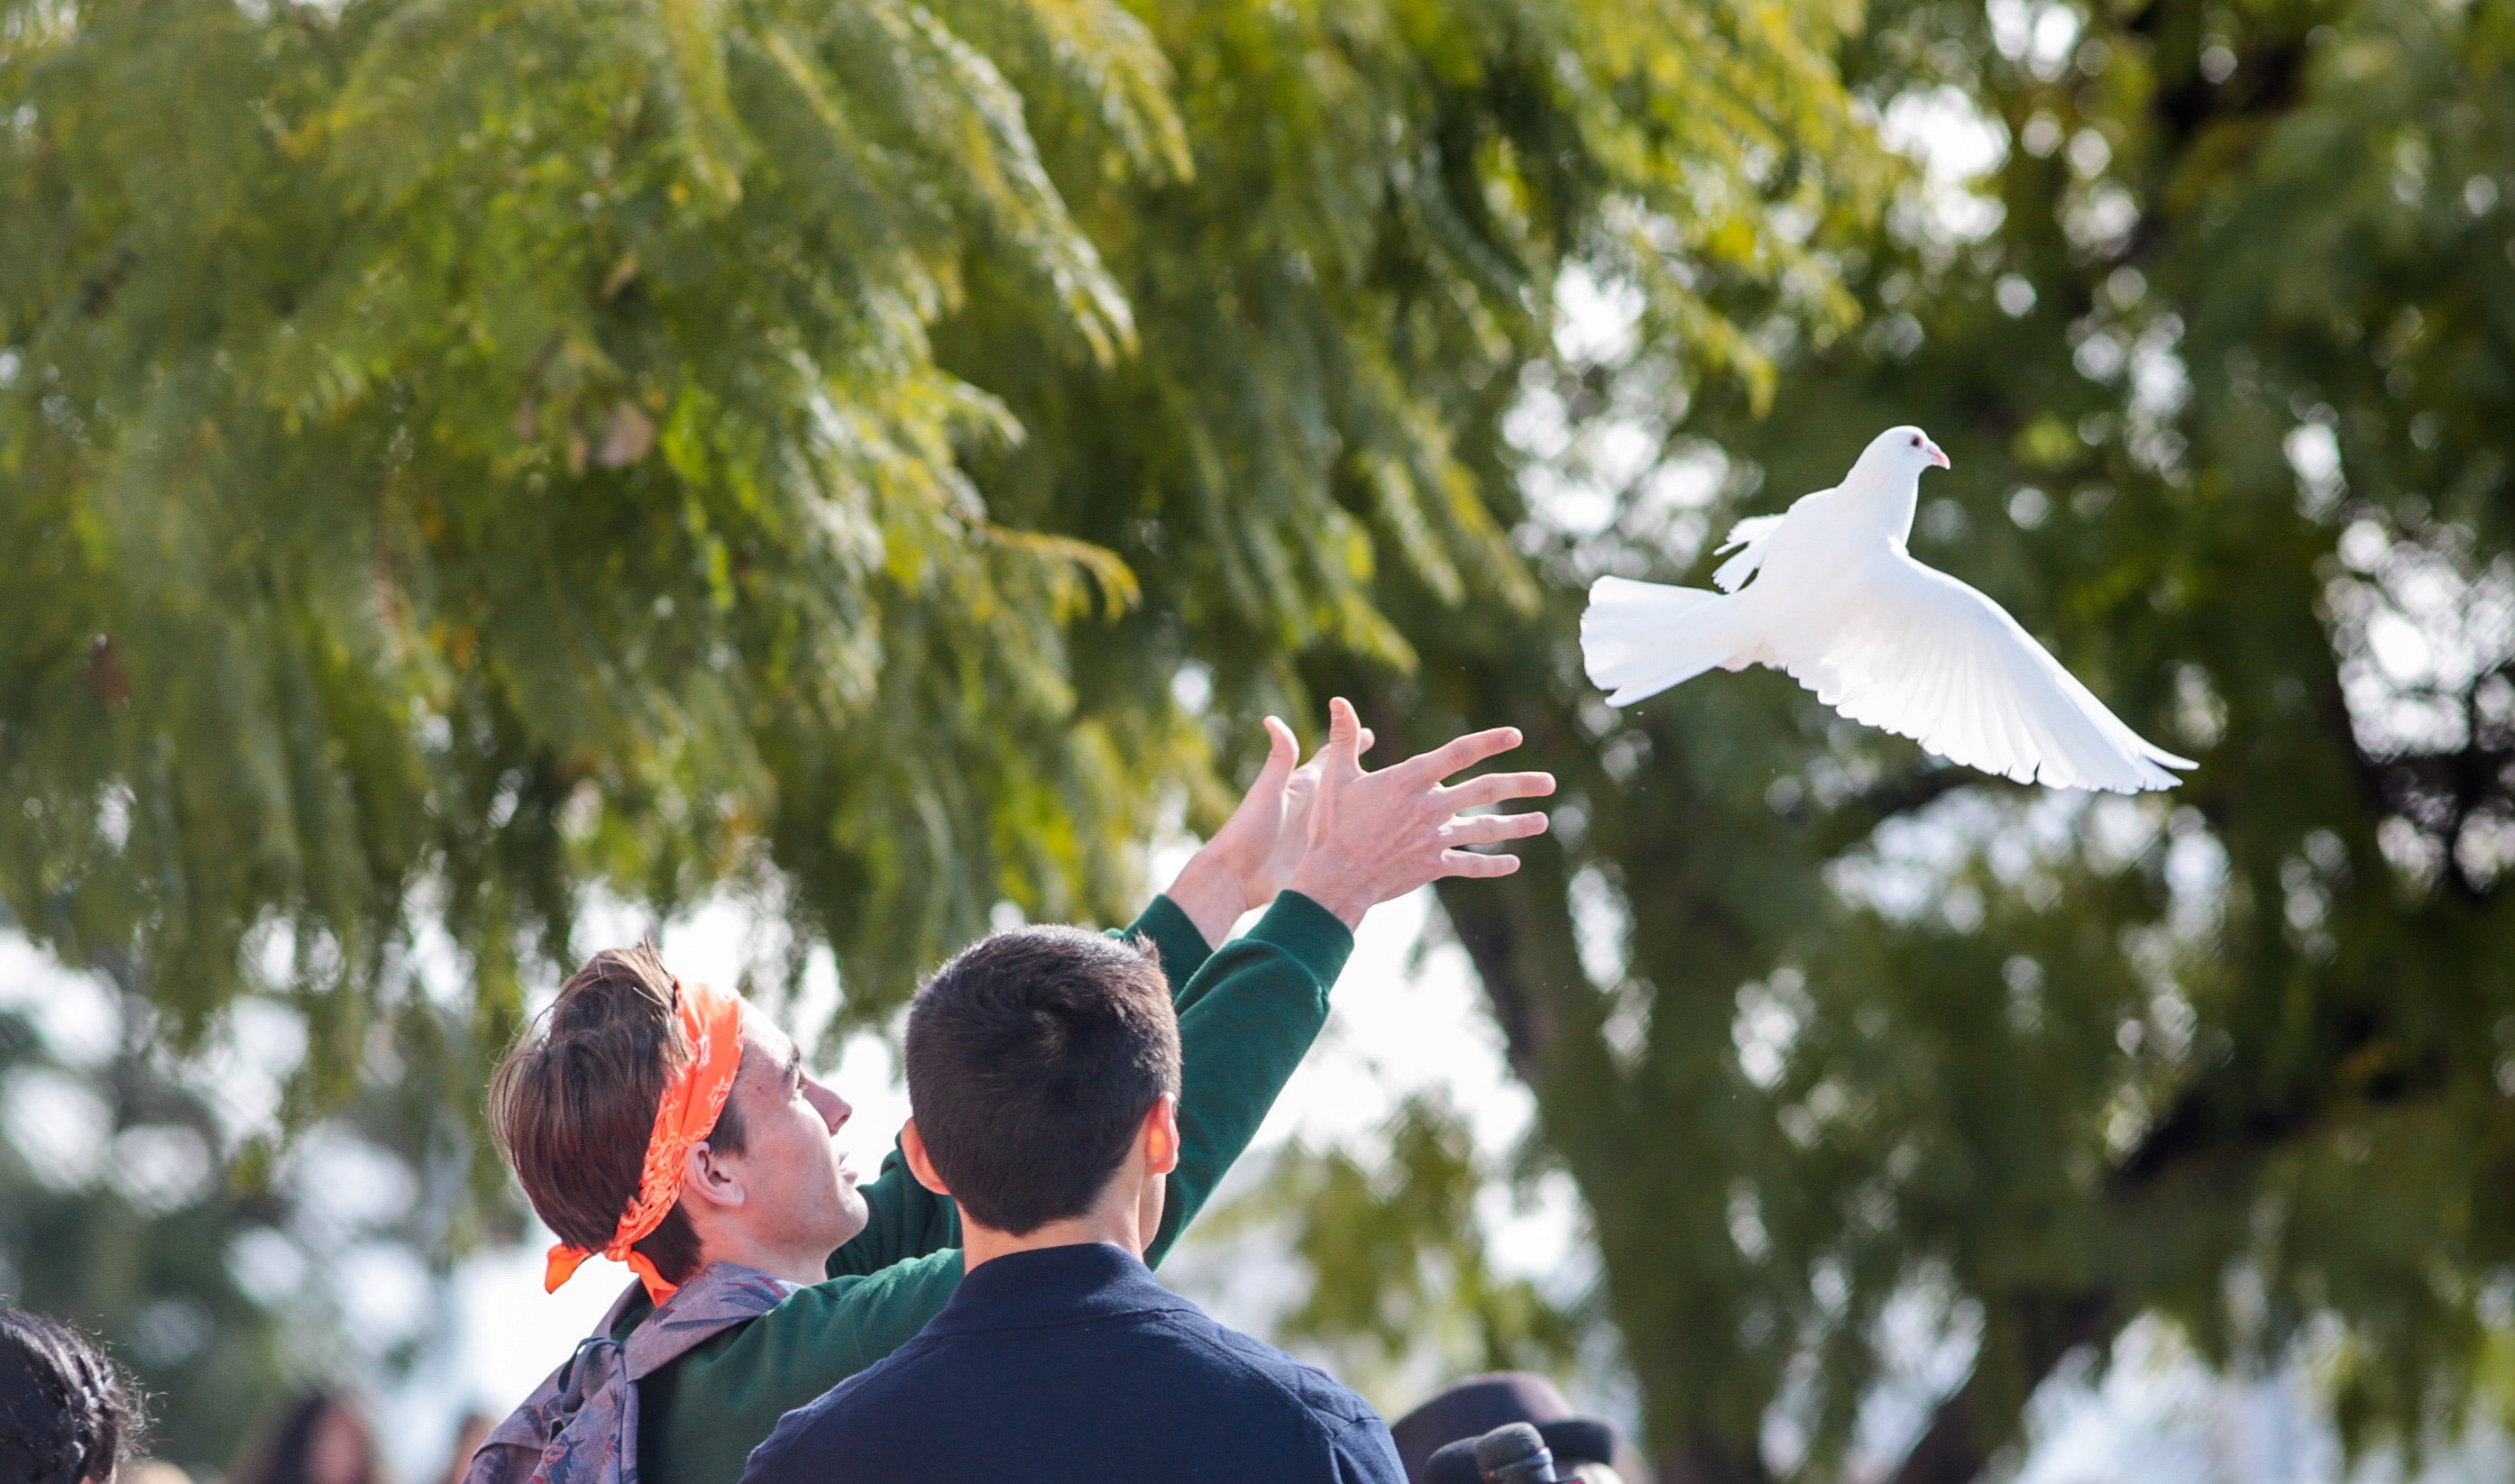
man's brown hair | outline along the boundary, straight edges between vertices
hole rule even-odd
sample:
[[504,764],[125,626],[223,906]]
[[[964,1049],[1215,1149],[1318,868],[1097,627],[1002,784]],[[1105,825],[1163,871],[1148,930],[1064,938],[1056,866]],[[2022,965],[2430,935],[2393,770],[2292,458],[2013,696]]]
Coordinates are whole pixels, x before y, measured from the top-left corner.
[[[563,984],[557,1000],[500,1063],[491,1082],[489,1111],[492,1132],[538,1215],[561,1240],[595,1253],[607,1247],[637,1194],[658,1105],[671,1079],[694,1054],[678,1012],[680,987],[651,944],[598,952]],[[633,1246],[670,1282],[683,1282],[699,1267],[699,1241],[678,1201],[657,1228]],[[741,1153],[745,1136],[735,1102],[728,1100],[707,1141],[713,1149]]]
[[1090,1210],[1122,1164],[1144,1118],[1158,1099],[1180,1090],[1180,1050],[1168,985],[1149,941],[1129,942],[1068,927],[1031,927],[992,935],[961,953],[939,969],[911,1003],[903,1059],[916,1127],[929,1158],[969,1220],[1018,1236]]

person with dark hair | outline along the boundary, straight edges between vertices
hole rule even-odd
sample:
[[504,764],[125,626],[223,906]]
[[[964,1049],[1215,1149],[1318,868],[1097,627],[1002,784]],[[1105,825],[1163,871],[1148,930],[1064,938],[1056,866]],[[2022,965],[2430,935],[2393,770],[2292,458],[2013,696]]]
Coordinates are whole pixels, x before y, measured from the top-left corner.
[[[918,1182],[895,1150],[862,1190],[835,1140],[852,1108],[805,1071],[793,1041],[736,994],[674,977],[650,948],[600,953],[562,987],[557,1003],[498,1069],[490,1122],[535,1209],[558,1236],[547,1279],[554,1288],[596,1252],[629,1263],[639,1278],[578,1352],[495,1430],[472,1460],[469,1484],[730,1484],[780,1417],[891,1352],[943,1308],[964,1274],[963,1226],[951,1201]],[[1460,738],[1436,753],[1367,775],[1356,761],[1367,741],[1349,705],[1335,702],[1331,743],[1299,769],[1291,731],[1269,718],[1272,755],[1241,806],[1127,933],[1154,947],[1139,963],[1172,1021],[1187,1091],[1164,1103],[1173,1126],[1162,1194],[1135,1249],[1155,1261],[1244,1147],[1325,1020],[1327,994],[1351,947],[1351,927],[1388,883],[1506,874],[1517,860],[1462,848],[1539,834],[1545,816],[1465,814],[1479,806],[1551,791],[1545,774],[1493,774],[1444,788],[1442,778],[1519,743],[1507,727]],[[1216,948],[1243,911],[1268,909],[1249,934]]]
[[[900,1146],[919,1182],[956,1203],[967,1273],[943,1310],[914,1340],[784,1421],[752,1457],[744,1484],[1079,1484],[1193,1479],[1212,1484],[1405,1484],[1388,1429],[1367,1403],[1322,1372],[1218,1324],[1157,1283],[1143,1258],[1164,1219],[1170,1175],[1195,1138],[1179,1115],[1198,1074],[1182,1065],[1179,1023],[1145,946],[1060,927],[999,932],[946,963],[911,1003],[904,1065],[913,1113]],[[1350,927],[1371,907],[1443,875],[1438,851],[1328,849],[1386,825],[1388,815],[1355,807],[1372,786],[1404,789],[1443,767],[1438,754],[1379,775],[1360,774],[1350,729],[1332,736],[1306,855],[1289,885]]]
[[372,1426],[360,1405],[349,1393],[328,1389],[309,1389],[290,1398],[237,1466],[229,1484],[387,1484]]
[[112,1484],[122,1461],[135,1447],[144,1420],[140,1395],[97,1345],[76,1331],[41,1314],[0,1307],[0,1480],[10,1484]]
[[[1157,1124],[1153,1160],[1175,1165],[1178,1141],[1171,1130],[1181,1082],[1176,1023],[1148,942],[1109,940],[1071,927],[1042,926],[994,934],[947,963],[912,1002],[905,1036],[905,1063],[914,1115],[902,1134],[911,1168],[929,1189],[954,1196],[970,1240],[969,1264],[997,1232],[1020,1237],[1089,1214],[1136,1144],[1149,1117]],[[1158,1182],[1139,1182],[1158,1199]]]

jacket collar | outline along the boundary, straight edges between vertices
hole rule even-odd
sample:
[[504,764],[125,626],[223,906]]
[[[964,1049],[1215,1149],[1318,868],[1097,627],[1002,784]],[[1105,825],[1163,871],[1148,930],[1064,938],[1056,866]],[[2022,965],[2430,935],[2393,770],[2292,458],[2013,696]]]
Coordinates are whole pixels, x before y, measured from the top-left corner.
[[1079,1323],[1135,1313],[1188,1309],[1188,1302],[1163,1288],[1136,1256],[1107,1243],[1085,1243],[1016,1252],[997,1257],[967,1271],[951,1300],[929,1325],[929,1333],[959,1333]]

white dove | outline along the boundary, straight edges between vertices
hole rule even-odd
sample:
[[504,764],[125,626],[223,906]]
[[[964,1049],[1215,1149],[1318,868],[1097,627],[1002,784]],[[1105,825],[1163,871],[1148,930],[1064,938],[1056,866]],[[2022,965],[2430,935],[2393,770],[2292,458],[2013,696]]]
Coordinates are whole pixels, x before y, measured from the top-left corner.
[[1948,467],[1948,459],[1920,430],[1907,425],[1877,434],[1837,487],[1801,496],[1785,514],[1741,520],[1718,551],[1738,551],[1712,576],[1721,593],[1605,577],[1593,584],[1581,631],[1587,674],[1623,707],[1718,666],[1733,671],[1757,662],[1784,670],[1848,718],[1906,736],[1957,763],[2024,782],[2131,793],[2179,782],[2166,768],[2196,765],[2149,744],[2114,716],[1997,603],[1967,585],[1917,561],[1906,552],[1922,470]]

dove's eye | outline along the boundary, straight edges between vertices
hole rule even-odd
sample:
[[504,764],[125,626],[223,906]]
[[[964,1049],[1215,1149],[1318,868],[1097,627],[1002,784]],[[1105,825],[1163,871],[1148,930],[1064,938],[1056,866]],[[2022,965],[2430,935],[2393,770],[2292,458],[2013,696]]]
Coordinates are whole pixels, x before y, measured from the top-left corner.
[[1917,448],[1921,445],[1921,439],[1917,434],[1910,439],[1910,445]]

